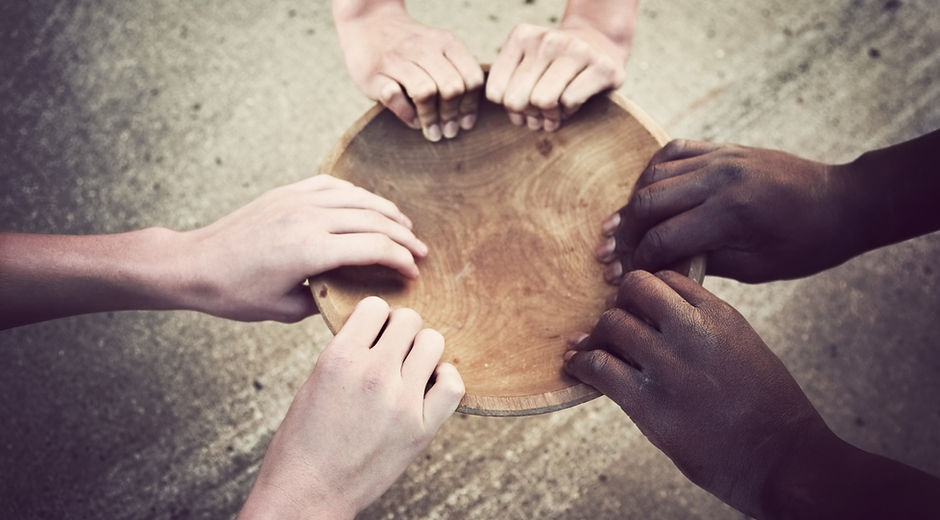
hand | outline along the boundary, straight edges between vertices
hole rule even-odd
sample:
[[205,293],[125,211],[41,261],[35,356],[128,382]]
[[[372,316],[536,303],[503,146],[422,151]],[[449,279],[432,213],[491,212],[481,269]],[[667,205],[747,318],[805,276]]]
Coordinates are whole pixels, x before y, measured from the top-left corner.
[[[746,514],[759,516],[761,498],[773,470],[798,447],[814,453],[816,447],[840,444],[783,365],[737,311],[688,278],[673,272],[650,273],[636,270],[625,277],[619,291],[615,307],[605,312],[591,333],[566,354],[565,370],[615,400],[655,446],[663,451],[690,480]],[[811,470],[811,457],[805,466]]]
[[411,309],[390,310],[384,301],[375,296],[361,301],[344,326],[321,354],[311,375],[298,392],[282,424],[273,438],[252,491],[240,517],[301,518],[351,518],[382,494],[401,474],[415,457],[425,450],[442,424],[455,410],[464,392],[463,383],[454,365],[439,362],[445,342],[437,331],[422,328],[421,318]]
[[635,269],[661,270],[691,255],[707,254],[708,273],[752,283],[810,275],[843,262],[858,252],[851,243],[849,229],[854,224],[846,207],[851,184],[833,172],[835,168],[778,151],[676,139],[657,152],[641,175],[628,204],[605,221],[601,229],[606,238],[597,247],[597,259],[609,264],[604,275],[612,283],[617,283],[622,273]]
[[411,221],[391,202],[345,181],[325,175],[318,175],[296,183],[272,189],[250,203],[204,228],[182,234],[187,245],[180,249],[183,276],[199,280],[184,308],[192,308],[218,316],[244,321],[273,320],[293,322],[317,312],[312,296],[303,283],[309,277],[341,266],[381,264],[394,269],[410,279],[419,275],[415,259],[425,257],[429,249],[413,234]]
[[354,10],[342,2],[334,2],[336,25],[348,70],[354,82],[365,95],[382,103],[409,127],[422,130],[426,139],[433,142],[457,136],[460,129],[469,130],[475,125],[483,76],[482,69],[461,41],[450,32],[426,26],[415,21],[406,12],[402,1],[374,2],[368,7]]
[[593,95],[605,90],[619,87],[624,81],[624,67],[629,51],[628,43],[618,43],[588,24],[566,20],[559,29],[555,29],[526,24],[519,24],[510,34],[493,64],[486,83],[486,97],[494,103],[504,105],[512,123],[516,125],[526,124],[532,130],[556,131],[564,119],[573,114]]

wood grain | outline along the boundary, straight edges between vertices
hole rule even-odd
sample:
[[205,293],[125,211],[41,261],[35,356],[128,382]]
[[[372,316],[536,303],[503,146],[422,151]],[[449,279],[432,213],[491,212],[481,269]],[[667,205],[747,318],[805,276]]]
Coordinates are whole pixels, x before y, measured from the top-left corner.
[[[615,291],[603,281],[601,265],[592,257],[601,221],[627,201],[631,188],[653,153],[668,139],[663,131],[634,105],[618,95],[594,98],[557,133],[536,132],[510,124],[502,108],[484,101],[476,128],[452,140],[429,144],[417,131],[406,130],[390,112],[377,105],[358,120],[334,148],[321,169],[394,201],[414,221],[417,234],[429,245],[431,253],[420,265],[421,278],[407,282],[383,268],[345,268],[311,279],[311,289],[325,320],[335,334],[360,299],[377,294],[394,306],[408,306],[420,312],[427,326],[438,329],[447,340],[444,358],[458,367],[468,389],[459,411],[484,415],[528,415],[562,409],[597,397],[597,391],[563,374],[562,359],[570,333],[590,330],[604,309],[606,297]],[[704,262],[698,259],[694,268],[689,262],[678,269],[701,280]]]

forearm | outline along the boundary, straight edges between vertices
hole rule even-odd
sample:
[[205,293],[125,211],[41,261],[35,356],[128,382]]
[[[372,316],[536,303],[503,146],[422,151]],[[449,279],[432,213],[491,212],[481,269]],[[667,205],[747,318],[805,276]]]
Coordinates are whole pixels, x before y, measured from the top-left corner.
[[775,519],[875,518],[937,518],[940,513],[936,497],[940,495],[940,479],[904,464],[860,449],[832,436],[831,440],[794,454],[781,464],[764,492],[760,518]]
[[940,229],[940,207],[937,203],[940,193],[940,134],[939,130],[913,140],[864,154],[851,163],[835,167],[835,174],[847,194],[846,207],[845,232],[851,235],[856,254],[904,240]]
[[78,236],[0,233],[0,329],[72,315],[94,312],[134,309],[172,309],[186,307],[184,288],[191,284],[180,264],[179,245],[181,234],[162,228],[149,228],[143,230],[112,235]]
[[622,63],[626,63],[636,26],[636,19],[639,0],[570,0],[567,4],[561,27],[566,28],[589,28],[597,31],[607,38],[620,57]]

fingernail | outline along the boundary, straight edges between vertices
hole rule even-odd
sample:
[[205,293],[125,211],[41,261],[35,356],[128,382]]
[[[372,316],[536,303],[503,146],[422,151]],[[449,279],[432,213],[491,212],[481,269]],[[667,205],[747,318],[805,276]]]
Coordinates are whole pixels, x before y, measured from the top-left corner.
[[509,116],[511,123],[517,126],[521,126],[526,123],[526,118],[522,114],[514,113],[510,113]]
[[440,127],[436,124],[432,124],[432,125],[424,129],[424,135],[427,140],[434,142],[438,142],[442,136]]
[[443,134],[445,138],[450,139],[456,137],[459,131],[459,126],[457,122],[452,120],[445,123],[443,129]]
[[597,259],[603,262],[607,262],[613,259],[613,255],[616,248],[616,241],[613,237],[609,237],[598,245],[595,251]]
[[612,235],[619,227],[621,220],[620,213],[615,213],[607,218],[602,224],[602,233],[608,236]]
[[578,332],[570,335],[567,339],[567,343],[569,347],[574,347],[578,345],[584,341],[588,336],[588,334],[582,332]]
[[526,120],[528,128],[532,130],[536,130],[541,129],[542,125],[540,119],[535,117],[530,116],[526,116]]
[[622,267],[620,261],[609,264],[605,269],[604,274],[605,280],[609,282],[615,282],[622,276],[623,272]]
[[476,114],[469,114],[462,117],[460,121],[460,125],[463,130],[471,130],[475,125],[477,118]]
[[415,118],[411,121],[410,126],[414,129],[421,129],[421,127],[420,122],[418,118]]
[[419,253],[421,256],[425,256],[429,253],[429,248],[426,243],[425,243],[419,239],[418,242]]
[[573,350],[569,350],[564,353],[563,358],[566,362],[570,360],[576,353],[577,352]]
[[545,119],[544,124],[544,129],[549,132],[553,132],[557,130],[560,126],[560,121],[548,119]]

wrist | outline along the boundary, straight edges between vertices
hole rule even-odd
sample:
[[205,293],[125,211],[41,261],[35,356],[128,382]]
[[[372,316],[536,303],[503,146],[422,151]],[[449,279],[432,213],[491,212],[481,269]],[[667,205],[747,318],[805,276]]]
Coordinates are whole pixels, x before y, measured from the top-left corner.
[[885,228],[887,221],[884,217],[892,212],[889,186],[877,186],[878,178],[868,169],[866,154],[848,163],[829,166],[829,175],[832,192],[837,195],[831,198],[837,206],[841,224],[841,233],[845,251],[844,260],[892,242],[886,235],[891,233]]
[[846,491],[850,489],[849,483],[853,478],[852,473],[856,470],[854,462],[859,450],[838,437],[824,425],[803,433],[770,470],[758,498],[757,518],[812,518],[823,517],[835,507],[847,500]]

